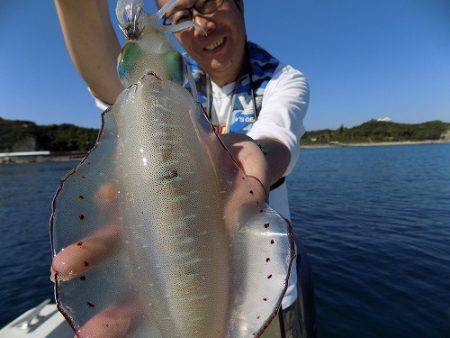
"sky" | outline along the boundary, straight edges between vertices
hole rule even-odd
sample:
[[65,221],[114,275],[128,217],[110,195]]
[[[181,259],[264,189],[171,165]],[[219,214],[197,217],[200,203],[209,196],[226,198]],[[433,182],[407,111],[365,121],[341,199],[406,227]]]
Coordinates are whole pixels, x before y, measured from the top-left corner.
[[[354,126],[374,118],[390,117],[395,122],[416,123],[432,120],[450,121],[450,0],[292,0],[286,1],[246,0],[246,21],[249,39],[261,45],[282,61],[300,70],[308,78],[311,90],[310,106],[305,121],[306,130]],[[0,0],[0,118],[34,121],[39,124],[70,123],[87,127],[99,127],[100,115],[84,83],[73,66],[66,50],[52,0]],[[116,1],[109,1],[112,14]],[[147,0],[150,10],[152,1]]]

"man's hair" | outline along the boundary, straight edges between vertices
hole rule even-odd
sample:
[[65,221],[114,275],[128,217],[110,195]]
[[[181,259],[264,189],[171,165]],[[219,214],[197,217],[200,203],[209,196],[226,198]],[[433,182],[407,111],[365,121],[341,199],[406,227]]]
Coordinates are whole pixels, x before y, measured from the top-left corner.
[[[236,5],[242,14],[243,10],[243,0],[233,0]],[[154,0],[156,7],[159,8],[161,7],[158,0]]]
[[243,0],[234,0],[234,1],[236,5],[242,14],[243,12]]

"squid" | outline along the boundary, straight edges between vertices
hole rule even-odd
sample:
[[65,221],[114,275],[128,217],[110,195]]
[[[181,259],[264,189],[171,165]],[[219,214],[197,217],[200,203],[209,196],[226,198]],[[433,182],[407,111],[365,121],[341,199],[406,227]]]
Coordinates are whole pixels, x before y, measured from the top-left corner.
[[142,1],[119,0],[116,11],[120,27],[126,36],[126,42],[118,61],[118,71],[125,88],[112,106],[102,114],[102,124],[96,144],[82,161],[61,181],[53,201],[50,231],[55,273],[55,295],[58,308],[79,337],[260,337],[279,310],[295,255],[292,231],[287,221],[267,204],[256,179],[245,174],[216,133],[195,99],[195,85],[191,82],[191,93],[181,85],[182,79],[189,77],[182,58],[167,37],[168,30],[184,29],[193,23],[184,23],[182,27],[165,28],[157,22],[176,1],[170,2],[154,15],[145,13]]

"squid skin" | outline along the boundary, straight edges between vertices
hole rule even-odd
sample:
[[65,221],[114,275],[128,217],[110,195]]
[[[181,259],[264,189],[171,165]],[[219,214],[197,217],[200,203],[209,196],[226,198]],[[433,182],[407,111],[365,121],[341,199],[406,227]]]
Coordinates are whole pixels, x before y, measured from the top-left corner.
[[[113,106],[102,115],[102,125],[96,145],[87,156],[61,183],[53,202],[51,222],[52,251],[55,256],[67,247],[96,236],[112,225],[119,230],[115,239],[119,244],[97,264],[87,267],[84,275],[63,279],[56,275],[55,294],[59,308],[76,332],[90,326],[93,321],[100,321],[107,336],[112,336],[116,318],[110,308],[131,308],[132,317],[125,337],[259,337],[278,311],[286,288],[291,266],[295,255],[291,228],[287,222],[254,193],[259,187],[235,162],[187,90],[180,86],[182,59],[163,33],[151,22],[139,30],[138,39],[128,40],[120,56],[118,66],[120,77],[126,87]],[[91,334],[100,334],[97,328]]]
[[[126,91],[118,110],[113,107],[112,112],[120,139],[118,150],[117,171],[121,177],[121,193],[125,193],[126,198],[120,201],[120,208],[125,211],[123,219],[125,232],[134,257],[131,263],[135,268],[135,279],[144,280],[154,275],[150,282],[139,285],[139,293],[144,304],[163,304],[164,311],[159,315],[152,315],[164,336],[189,337],[208,337],[215,331],[220,337],[225,336],[225,325],[230,285],[229,278],[229,256],[228,236],[224,223],[219,190],[209,158],[192,125],[191,115],[197,109],[188,94],[183,88],[171,82],[160,80],[153,75],[147,75]],[[152,313],[152,305],[145,312]],[[186,128],[192,128],[192,132],[186,132]],[[149,258],[153,263],[148,265]]]

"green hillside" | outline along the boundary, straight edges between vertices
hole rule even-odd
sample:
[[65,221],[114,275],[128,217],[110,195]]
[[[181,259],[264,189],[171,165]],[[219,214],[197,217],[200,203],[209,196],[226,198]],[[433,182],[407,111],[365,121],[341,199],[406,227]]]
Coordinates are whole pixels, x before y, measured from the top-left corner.
[[78,127],[70,124],[52,125],[39,126],[32,122],[28,121],[12,120],[8,120],[0,118],[0,152],[35,150],[66,151],[85,151],[91,148],[97,138],[98,130],[96,129]]
[[417,141],[434,140],[440,140],[450,129],[450,123],[446,123],[439,121],[433,121],[417,124],[407,124],[372,120],[358,126],[347,128],[343,126],[336,130],[324,130],[310,131],[306,132],[302,139],[301,143],[305,145],[339,143],[359,143],[382,142]]
[[[0,152],[36,150],[65,151],[86,151],[92,147],[97,137],[98,129],[78,127],[70,124],[40,126],[30,121],[8,120],[0,118]],[[390,122],[380,122],[373,120],[351,128],[342,127],[336,130],[307,131],[300,142],[304,145],[310,145],[340,143],[359,143],[382,142],[411,141],[438,140],[444,138],[445,133],[450,140],[450,124],[439,121],[432,121],[419,124],[405,124]]]

